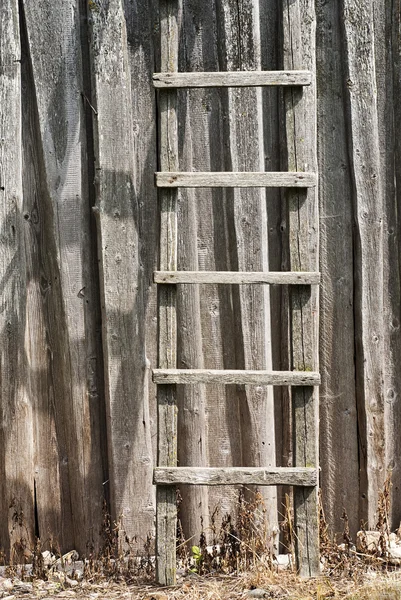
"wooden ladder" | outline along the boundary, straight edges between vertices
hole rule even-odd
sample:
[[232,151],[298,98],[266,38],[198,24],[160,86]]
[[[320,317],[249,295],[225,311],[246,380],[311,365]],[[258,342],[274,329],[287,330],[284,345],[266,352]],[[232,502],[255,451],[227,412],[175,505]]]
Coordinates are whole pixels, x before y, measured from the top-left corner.
[[[176,579],[176,487],[180,484],[211,485],[294,485],[295,551],[298,571],[303,576],[319,575],[318,507],[317,392],[321,377],[317,371],[317,287],[320,281],[317,265],[316,153],[315,146],[316,129],[314,81],[313,70],[295,70],[292,63],[286,71],[262,72],[230,72],[178,73],[178,0],[162,0],[160,7],[161,51],[161,73],[154,74],[154,86],[159,89],[160,172],[156,173],[156,184],[159,189],[161,214],[160,233],[160,270],[154,273],[154,281],[158,284],[159,368],[153,370],[153,380],[158,386],[158,465],[154,472],[154,483],[157,487],[156,508],[156,579],[162,585],[173,585]],[[276,284],[289,286],[290,359],[290,371],[177,369],[176,284]],[[291,386],[293,438],[294,442],[293,467],[259,468],[211,468],[177,467],[177,423],[176,384],[241,384]],[[288,210],[290,272],[209,272],[177,271],[177,195],[179,187],[259,187],[285,187]],[[286,86],[284,93],[289,172],[179,172],[178,156],[177,105],[177,88],[268,86]],[[290,60],[297,60],[294,51]]]

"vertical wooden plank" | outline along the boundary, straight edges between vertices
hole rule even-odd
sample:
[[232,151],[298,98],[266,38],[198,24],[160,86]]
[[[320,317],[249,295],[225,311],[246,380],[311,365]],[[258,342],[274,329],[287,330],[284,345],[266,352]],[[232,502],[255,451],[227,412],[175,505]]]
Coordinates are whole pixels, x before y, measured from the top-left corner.
[[[24,342],[26,323],[26,291],[23,225],[22,154],[21,107],[21,59],[19,9],[17,0],[4,0],[0,8],[0,236],[0,289],[1,293],[0,312],[0,474],[1,481],[0,500],[0,545],[14,561],[24,561],[21,554],[14,554],[14,546],[22,537],[29,547],[33,540],[34,528],[33,417],[27,382],[27,362],[24,350]],[[13,517],[14,513],[22,510],[25,517],[26,530],[18,528]]]
[[[224,127],[225,147],[224,158],[226,171],[263,171],[265,167],[263,140],[263,101],[261,89],[234,89],[228,89]],[[233,270],[245,271],[256,270],[269,270],[268,239],[268,228],[265,189],[247,189],[225,190],[228,206],[228,226],[231,230],[230,249]],[[270,290],[267,286],[250,286],[242,285],[232,289],[235,329],[234,344],[237,368],[256,369],[270,369],[272,365],[271,343]],[[223,0],[218,3],[218,36],[223,42],[219,48],[220,71],[261,70],[261,49],[259,1],[245,0],[237,4]],[[273,388],[266,386],[246,386],[237,388],[241,429],[241,458],[243,466],[269,466],[276,465]],[[266,502],[266,518],[271,532],[277,532],[277,489],[273,487],[261,490]]]
[[[265,171],[280,171],[280,135],[279,110],[282,89],[273,87],[267,87],[262,89],[263,101],[263,116]],[[276,0],[260,1],[260,21],[261,65],[263,70],[276,70],[280,68],[281,46],[282,42],[279,25],[280,9]],[[281,199],[280,189],[266,188],[267,225],[268,229],[268,247],[269,269],[274,272],[284,270],[282,241],[284,236],[285,208]],[[291,426],[289,394],[287,388],[273,387],[274,401],[276,464],[282,466],[289,466],[292,453],[291,444]],[[285,362],[288,358],[288,353],[282,350],[282,328],[286,326],[283,321],[282,296],[285,291],[282,286],[270,286],[271,334],[271,349],[273,370],[279,370],[285,367]],[[285,493],[290,491],[279,486],[277,490],[279,516],[284,514]],[[282,323],[282,327],[273,324]]]
[[51,534],[63,549],[74,547],[81,553],[87,552],[87,544],[98,546],[102,519],[103,481],[100,424],[102,411],[101,388],[98,381],[100,348],[96,332],[96,292],[91,235],[86,158],[85,124],[82,98],[83,84],[80,25],[81,21],[79,1],[49,3],[40,1],[23,3],[28,47],[26,59],[32,70],[26,69],[28,90],[35,95],[25,102],[32,123],[26,121],[27,133],[25,158],[27,169],[25,180],[28,188],[25,217],[27,239],[29,243],[28,261],[30,282],[27,351],[30,363],[30,387],[36,404],[35,451],[35,476],[39,534],[45,539]]
[[[223,386],[197,386],[177,387],[179,448],[178,455],[179,464],[197,466],[238,464],[234,444],[231,444],[231,456],[227,452],[227,392]],[[222,357],[220,311],[229,323],[230,301],[221,306],[221,297],[228,298],[230,293],[226,286],[178,286],[177,311],[179,321],[177,358],[179,366],[196,367],[224,368]],[[178,237],[178,268],[184,270],[192,268],[216,270],[216,261],[225,262],[227,249],[224,227],[224,211],[221,189],[182,189],[179,196],[178,213],[179,224]],[[178,93],[180,166],[182,170],[201,170],[210,171],[223,169],[222,162],[221,110],[220,91],[215,89],[199,89]],[[214,1],[186,0],[183,4],[182,24],[180,32],[179,71],[218,71],[216,15]],[[208,535],[209,511],[219,505],[223,514],[231,511],[230,498],[236,494],[234,490],[221,491],[204,486],[180,486],[183,502],[180,517],[186,536],[199,535],[202,517],[204,529]],[[214,229],[216,213],[220,219],[216,236]],[[237,411],[230,411],[230,426],[234,419],[232,413]],[[228,349],[224,357],[229,361]],[[216,438],[223,443],[215,444]]]
[[320,268],[322,275],[322,284],[320,290],[320,368],[322,376],[322,384],[319,391],[320,401],[320,451],[321,483],[326,519],[334,532],[342,532],[342,507],[346,508],[353,536],[360,526],[359,513],[359,464],[354,354],[354,334],[353,231],[352,187],[348,151],[345,107],[344,73],[344,52],[341,27],[341,7],[339,3],[328,3],[323,0],[317,0],[316,5],[317,16],[316,59],[317,92],[319,100],[317,104],[317,133],[319,170]]
[[[157,386],[152,382],[151,367],[157,365],[158,346],[157,331],[157,285],[153,283],[153,273],[158,267],[159,245],[159,208],[157,190],[154,185],[154,174],[157,169],[157,111],[155,90],[153,84],[153,74],[155,70],[155,59],[158,54],[158,0],[124,0],[124,9],[126,20],[129,65],[131,77],[131,92],[133,127],[134,188],[138,201],[138,243],[139,247],[138,290],[138,312],[142,317],[141,327],[143,332],[142,341],[145,353],[146,369],[143,386],[139,391],[143,399],[143,408],[141,433],[138,437],[138,448],[143,448],[145,444],[141,436],[145,439],[149,454],[151,445],[153,458],[157,455]],[[140,526],[141,545],[149,531],[149,525],[154,536],[155,501],[156,489],[148,484],[144,495],[138,498],[142,505],[144,513],[149,515]],[[154,459],[142,464],[147,470],[146,481],[151,482],[153,471]]]
[[[401,438],[399,434],[401,423],[401,406],[399,400],[401,392],[401,382],[399,376],[401,365],[400,309],[401,305],[400,237],[400,220],[397,202],[398,183],[396,179],[396,173],[398,169],[397,144],[399,132],[395,119],[397,114],[398,103],[397,98],[400,75],[399,70],[399,37],[400,7],[399,2],[390,3],[385,0],[379,0],[373,4],[375,78],[377,91],[378,146],[383,196],[383,380],[383,399],[385,450],[385,469],[392,469],[392,490],[391,509],[392,526],[396,528],[401,516]],[[391,105],[392,111],[387,110]]]
[[385,402],[383,386],[385,354],[383,325],[384,309],[383,229],[384,203],[383,176],[380,158],[381,150],[379,138],[376,70],[375,57],[375,34],[373,4],[372,0],[364,0],[358,3],[344,0],[343,7],[344,30],[347,68],[346,74],[349,116],[350,153],[352,170],[354,218],[356,223],[354,254],[356,327],[356,380],[358,404],[358,428],[360,448],[360,480],[361,484],[360,515],[370,526],[374,526],[377,498],[386,474],[384,406]]
[[153,528],[154,515],[152,477],[153,462],[151,433],[149,428],[148,381],[149,364],[146,358],[145,333],[145,320],[138,236],[139,202],[135,187],[134,124],[131,73],[128,55],[126,21],[121,0],[111,0],[106,4],[95,1],[89,3],[90,44],[93,84],[93,95],[92,99],[96,163],[96,208],[102,303],[103,349],[105,368],[105,393],[106,401],[111,504],[114,519],[122,516],[124,530],[130,538],[137,537],[138,546],[143,547],[143,539]]
[[[159,486],[157,490],[156,505],[156,580],[163,585],[174,585],[176,580],[176,491],[174,486]],[[177,425],[176,386],[158,386],[158,466],[175,466],[177,462]],[[160,368],[176,368],[177,361],[176,286],[162,286],[158,291],[159,315],[159,358],[158,363]],[[160,171],[178,171],[177,92],[173,90],[159,92],[160,125],[159,135],[160,145]],[[173,271],[177,269],[177,190],[160,190],[160,268]],[[161,0],[160,9],[161,71],[172,72],[178,70],[178,0]]]
[[[312,85],[306,89],[284,91],[288,170],[317,170],[316,151],[316,89],[314,80]],[[316,188],[299,193],[295,190],[289,190],[287,194],[288,207],[289,255],[291,270],[318,270],[318,209]],[[307,69],[315,73],[315,13],[313,0],[283,0],[284,69]],[[291,369],[318,370],[317,339],[317,316],[318,304],[317,291],[301,287],[290,291]],[[318,521],[317,488],[294,488],[294,509],[297,567],[301,576],[316,576],[320,573]],[[318,393],[313,388],[293,389],[292,396],[294,466],[318,466]]]
[[[393,260],[389,261],[387,276],[391,286],[389,297],[394,311],[386,325],[390,328],[394,360],[400,361],[401,354],[398,350],[398,346],[401,342],[401,302],[397,301],[400,293],[401,261],[401,238],[400,231],[401,197],[401,137],[399,133],[401,125],[401,107],[398,99],[401,94],[401,4],[400,0],[395,0],[391,5],[386,4],[387,24],[385,38],[382,42],[388,53],[386,57],[386,69],[387,77],[392,79],[392,89],[388,90],[385,106],[392,105],[394,118],[391,123],[392,129],[393,143],[388,150],[385,143],[387,160],[390,164],[390,174],[387,178],[388,183],[393,189],[393,194],[388,196],[393,208],[387,218],[387,225],[390,236],[392,252],[398,251],[398,276],[394,276]],[[386,421],[389,431],[386,447],[387,459],[387,466],[393,469],[392,483],[393,481],[391,506],[392,518],[392,528],[396,528],[401,518],[401,440],[399,433],[401,425],[401,404],[399,400],[401,395],[401,383],[398,375],[400,368],[395,367],[393,374],[394,384],[387,387],[385,391],[387,410]],[[391,35],[392,42],[391,46],[385,42]],[[394,171],[394,179],[390,180],[392,167]],[[384,115],[388,117],[387,109],[382,108]],[[393,248],[396,242],[397,248]]]

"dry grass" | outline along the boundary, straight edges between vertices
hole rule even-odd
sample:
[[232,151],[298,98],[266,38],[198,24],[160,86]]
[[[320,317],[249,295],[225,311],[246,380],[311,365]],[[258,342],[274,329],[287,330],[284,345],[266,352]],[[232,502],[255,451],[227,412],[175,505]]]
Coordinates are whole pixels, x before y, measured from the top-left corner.
[[[344,530],[342,545],[330,535],[321,502],[320,513],[320,535],[321,551],[324,567],[321,577],[302,581],[291,569],[279,570],[274,558],[274,540],[269,538],[262,495],[256,493],[245,498],[243,494],[239,495],[236,515],[219,515],[217,509],[212,516],[210,530],[203,531],[194,551],[183,537],[182,530],[178,526],[178,554],[180,566],[177,586],[162,588],[154,585],[153,539],[149,538],[140,557],[134,552],[132,543],[123,530],[121,522],[113,523],[105,509],[102,533],[103,545],[97,554],[90,552],[86,562],[73,563],[65,557],[55,556],[52,563],[44,562],[40,541],[30,552],[23,538],[19,541],[13,557],[30,562],[31,567],[23,569],[10,566],[0,579],[0,599],[13,600],[18,598],[35,599],[75,598],[129,600],[232,600],[252,598],[268,598],[302,600],[325,600],[331,598],[350,600],[401,600],[401,569],[391,565],[388,552],[391,477],[389,475],[380,495],[378,504],[376,529],[379,533],[379,543],[374,550],[357,551],[350,536],[347,514],[343,513]],[[281,527],[284,542],[289,548],[294,540],[290,499],[287,497]],[[23,531],[21,516],[16,510],[19,528]]]

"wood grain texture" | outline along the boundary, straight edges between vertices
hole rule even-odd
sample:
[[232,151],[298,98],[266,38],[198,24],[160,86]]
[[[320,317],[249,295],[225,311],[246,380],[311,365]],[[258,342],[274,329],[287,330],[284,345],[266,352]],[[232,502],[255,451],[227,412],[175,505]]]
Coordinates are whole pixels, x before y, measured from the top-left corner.
[[289,467],[285,468],[280,467],[258,468],[234,467],[228,468],[175,467],[177,468],[156,468],[154,472],[154,482],[159,485],[175,485],[183,483],[189,485],[246,485],[269,486],[285,485],[300,486],[315,486],[318,482],[318,475],[316,469],[312,468],[293,468]]
[[[398,377],[401,367],[400,305],[401,301],[400,268],[401,258],[400,220],[401,181],[400,154],[401,146],[398,134],[401,120],[401,112],[397,99],[401,91],[401,73],[400,69],[401,51],[401,7],[400,0],[390,4],[381,0],[374,10],[376,61],[376,76],[378,92],[378,126],[380,147],[386,149],[385,155],[381,154],[381,167],[383,174],[383,182],[385,203],[384,212],[384,289],[389,291],[383,295],[385,315],[384,321],[385,333],[384,395],[386,400],[384,407],[386,428],[386,464],[392,473],[392,486],[391,518],[394,525],[401,517],[401,500],[399,492],[401,488],[401,440],[398,432],[401,426],[401,407],[398,399],[401,393],[401,383]],[[388,119],[387,107],[394,102],[394,119]],[[392,43],[387,43],[390,38]]]
[[381,166],[381,148],[378,129],[377,101],[369,91],[377,87],[376,74],[375,33],[373,3],[369,0],[357,5],[347,0],[344,5],[344,29],[345,35],[351,146],[351,164],[353,184],[354,217],[356,225],[354,256],[355,303],[356,317],[355,325],[356,359],[356,387],[358,402],[358,426],[360,449],[360,482],[361,488],[360,517],[368,522],[369,526],[374,524],[377,498],[386,474],[384,403],[384,364],[389,358],[384,355],[384,275],[383,266],[384,232],[383,227],[384,201],[383,172]]
[[320,273],[282,272],[237,272],[233,271],[229,272],[219,271],[214,272],[190,271],[156,271],[154,274],[154,282],[161,284],[259,284],[282,285],[318,285],[320,282]]
[[90,36],[90,48],[93,82],[92,104],[96,112],[92,111],[95,140],[96,174],[96,206],[94,212],[96,217],[101,288],[105,393],[107,416],[110,489],[112,512],[114,519],[123,514],[124,529],[130,538],[138,535],[138,545],[142,546],[140,538],[153,529],[154,516],[152,478],[153,454],[148,415],[148,370],[144,333],[143,288],[139,285],[141,269],[138,238],[139,200],[136,191],[134,149],[134,118],[125,15],[120,0],[112,0],[107,6],[91,3],[89,8]]
[[274,385],[297,386],[308,386],[320,384],[320,374],[311,372],[298,372],[294,371],[284,372],[280,372],[241,370],[222,370],[200,369],[153,369],[153,381],[158,384],[173,384],[222,383],[226,385],[232,384],[243,385]]
[[[180,465],[206,466],[223,464],[233,459],[225,452],[225,445],[215,444],[215,439],[227,440],[226,397],[226,387],[219,385],[206,387],[201,384],[194,386],[177,386],[179,440],[178,459]],[[229,290],[220,295],[217,286],[184,285],[177,288],[177,307],[180,325],[178,332],[178,366],[197,368],[220,366],[222,361],[220,324],[222,316],[227,321],[231,318],[222,299],[229,297]],[[197,270],[202,265],[209,265],[211,269],[215,268],[216,254],[225,261],[226,245],[224,227],[224,210],[215,210],[216,202],[224,203],[220,189],[180,188],[179,193],[178,270]],[[180,171],[200,170],[204,171],[222,170],[221,157],[221,92],[216,89],[199,89],[178,92]],[[179,70],[209,71],[218,70],[216,51],[216,29],[215,6],[213,0],[206,0],[200,4],[195,0],[187,0],[182,6],[179,58]],[[209,509],[219,503],[224,511],[231,510],[231,501],[236,492],[203,486],[191,486],[181,485],[182,507],[180,519],[186,537],[194,535],[198,538],[202,529],[209,531]],[[221,232],[220,239],[214,236],[216,226]],[[214,418],[215,413],[219,415],[219,420]],[[221,251],[215,251],[218,245]]]
[[[23,535],[29,544],[33,544],[34,506],[33,423],[32,404],[27,381],[27,360],[24,350],[26,330],[26,292],[23,206],[22,165],[22,125],[21,52],[18,1],[6,0],[0,6],[0,104],[1,108],[0,131],[0,277],[1,300],[0,323],[0,475],[2,482],[0,493],[0,545],[13,560],[22,561],[22,553],[17,544]],[[22,513],[26,515],[27,530],[12,518],[14,514]]]
[[82,98],[83,76],[80,2],[23,2],[32,79],[29,90],[35,90],[35,99],[30,108],[33,119],[35,151],[39,156],[34,167],[29,166],[29,146],[25,164],[31,169],[31,184],[37,195],[27,194],[27,236],[30,246],[30,278],[29,334],[27,340],[30,350],[29,355],[36,366],[31,375],[32,393],[36,400],[35,442],[36,462],[35,477],[39,532],[44,535],[54,532],[63,548],[75,547],[79,552],[87,552],[88,544],[98,548],[102,515],[104,471],[101,446],[103,412],[101,375],[101,348],[96,330],[97,310],[97,294],[94,256],[91,241],[91,215],[88,195],[86,131]]
[[[156,581],[162,585],[174,585],[176,581],[176,529],[177,515],[175,486],[156,490]],[[175,466],[177,462],[177,420],[176,389],[174,385],[159,387],[157,392],[158,410],[158,451],[157,466]],[[177,340],[176,289],[159,289],[158,296],[159,355],[158,362],[160,368],[175,368],[177,363]],[[178,142],[177,95],[176,91],[162,91],[159,97],[159,120],[160,168],[167,170],[178,169]],[[161,190],[160,195],[160,269],[177,270],[177,192],[173,190]],[[178,71],[178,0],[162,0],[160,7],[160,26],[161,70]]]
[[[138,200],[138,210],[136,214],[138,233],[138,249],[137,296],[136,311],[141,317],[138,334],[141,339],[142,352],[140,356],[141,370],[144,366],[144,376],[138,387],[139,408],[138,413],[138,428],[137,432],[141,465],[146,472],[144,476],[147,482],[151,482],[157,455],[157,387],[152,383],[150,366],[157,364],[158,349],[157,336],[157,287],[153,282],[153,272],[158,266],[159,244],[159,215],[158,192],[154,186],[154,173],[157,168],[158,155],[157,148],[157,115],[156,96],[152,81],[156,57],[158,53],[158,31],[155,26],[158,21],[158,2],[151,0],[124,0],[130,74],[133,133],[133,178],[135,194]],[[140,526],[142,539],[138,539],[138,550],[142,545],[146,535],[154,532],[155,502],[156,492],[154,486],[147,485],[145,491],[142,487],[141,509],[146,517]],[[146,454],[141,453],[146,446]]]
[[260,71],[234,71],[232,72],[209,72],[197,73],[193,72],[187,73],[155,73],[153,79],[155,88],[195,88],[218,87],[247,87],[270,86],[284,86],[282,85],[301,86],[310,85],[311,81],[311,73],[306,71],[289,72],[279,71],[264,72]]
[[29,382],[35,410],[35,483],[39,534],[54,532],[62,548],[70,548],[72,544],[81,552],[85,551],[88,543],[98,548],[104,479],[100,438],[101,405],[99,401],[98,366],[100,350],[95,329],[96,317],[96,295],[90,239],[90,214],[86,174],[86,146],[81,94],[83,74],[81,56],[80,6],[77,1],[70,4],[37,2],[20,4],[21,16],[26,27],[24,78],[26,87],[24,118],[24,163],[25,207],[28,276],[30,281],[27,309],[28,323],[26,346],[31,365]]
[[345,111],[346,90],[342,84],[344,79],[343,68],[345,64],[344,47],[342,43],[342,26],[341,7],[336,3],[327,3],[323,0],[316,3],[317,19],[316,55],[317,59],[317,120],[319,175],[320,265],[322,276],[320,291],[320,325],[319,338],[322,384],[319,391],[320,401],[320,458],[322,494],[326,518],[333,531],[339,532],[343,529],[342,514],[338,507],[343,506],[348,514],[352,536],[357,532],[360,524],[359,509],[360,500],[357,409],[355,385],[354,342],[354,330],[353,230],[352,185],[348,146],[347,115]]
[[[284,92],[285,118],[288,170],[316,170],[316,86],[314,80],[312,85],[299,91],[294,89]],[[306,269],[313,270],[318,268],[318,214],[317,193],[315,188],[304,191],[287,190],[290,270]],[[292,288],[289,295],[291,354],[291,368],[301,370],[318,370],[318,295],[314,288]],[[286,0],[283,4],[284,68],[308,68],[315,73],[315,33],[316,23],[314,1]],[[294,521],[296,533],[296,553],[297,567],[301,576],[317,576],[320,572],[317,487],[301,490],[295,488],[294,493]],[[318,466],[318,396],[316,388],[296,388],[292,390],[293,447],[293,466]]]
[[[263,97],[261,88],[240,89],[228,88],[224,107],[223,124],[223,142],[225,170],[236,172],[264,172],[265,160],[263,137]],[[231,270],[246,271],[269,271],[269,261],[266,189],[238,189],[226,190],[227,208],[227,226],[229,231]],[[270,289],[266,286],[244,286],[232,289],[234,329],[230,338],[234,346],[236,368],[271,370],[272,360],[271,340]],[[261,70],[260,2],[253,0],[245,0],[238,4],[224,0],[217,3],[218,40],[224,40],[224,44],[218,44],[220,71]],[[241,464],[256,467],[276,466],[273,387],[246,386],[244,390],[237,390],[240,425]],[[266,515],[272,542],[272,551],[276,552],[277,530],[277,489],[265,488],[262,492],[267,510]]]
[[222,172],[218,173],[196,172],[158,172],[156,175],[156,183],[157,187],[177,188],[178,187],[226,187],[230,188],[253,187],[314,187],[317,183],[316,174],[307,172],[297,173],[252,172]]

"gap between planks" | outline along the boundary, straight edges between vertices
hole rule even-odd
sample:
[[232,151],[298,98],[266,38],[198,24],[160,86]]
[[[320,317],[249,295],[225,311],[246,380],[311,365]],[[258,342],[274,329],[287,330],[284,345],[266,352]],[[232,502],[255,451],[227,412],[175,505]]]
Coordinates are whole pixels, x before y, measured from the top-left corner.
[[153,77],[154,88],[196,88],[219,87],[246,87],[269,86],[309,86],[312,81],[312,73],[309,71],[292,71],[246,71],[212,72],[155,73]]
[[159,485],[174,485],[178,484],[197,485],[258,485],[262,486],[277,485],[284,485],[310,487],[315,487],[318,483],[318,472],[316,468],[302,467],[272,467],[262,468],[258,467],[254,468],[240,467],[219,468],[207,467],[177,467],[173,468],[157,467],[154,471],[154,484]]
[[275,371],[253,370],[230,370],[190,369],[154,369],[152,373],[154,383],[163,385],[168,384],[197,384],[202,383],[211,384],[213,383],[218,384],[257,385],[292,386],[316,386],[320,385],[320,374],[316,372],[298,371]]

